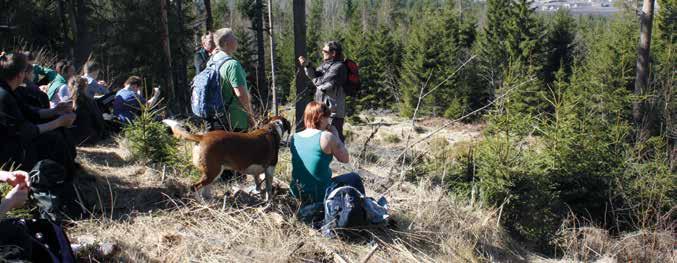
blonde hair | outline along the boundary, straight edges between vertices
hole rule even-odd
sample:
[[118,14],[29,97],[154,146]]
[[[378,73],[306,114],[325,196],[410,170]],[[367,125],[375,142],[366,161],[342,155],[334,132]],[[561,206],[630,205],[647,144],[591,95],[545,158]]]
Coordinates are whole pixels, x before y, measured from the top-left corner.
[[235,40],[236,39],[233,31],[231,28],[222,28],[214,32],[214,42],[218,48],[222,50],[223,51],[227,50],[227,44],[231,41]]

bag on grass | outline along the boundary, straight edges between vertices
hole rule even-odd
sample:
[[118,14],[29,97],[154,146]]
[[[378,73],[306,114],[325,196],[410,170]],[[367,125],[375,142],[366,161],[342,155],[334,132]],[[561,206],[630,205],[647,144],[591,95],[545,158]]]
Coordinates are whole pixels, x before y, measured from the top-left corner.
[[365,207],[365,198],[359,190],[351,186],[341,186],[333,189],[330,187],[324,201],[324,214],[325,212],[324,224],[321,229],[322,234],[327,237],[334,237],[338,234],[347,234],[352,229],[361,227],[369,224]]
[[54,222],[60,223],[66,215],[77,216],[82,212],[80,206],[75,202],[76,195],[71,181],[67,180],[64,168],[59,164],[51,160],[42,160],[36,164],[29,174],[31,183],[30,188],[30,198],[37,205],[40,214],[40,218],[52,220]]

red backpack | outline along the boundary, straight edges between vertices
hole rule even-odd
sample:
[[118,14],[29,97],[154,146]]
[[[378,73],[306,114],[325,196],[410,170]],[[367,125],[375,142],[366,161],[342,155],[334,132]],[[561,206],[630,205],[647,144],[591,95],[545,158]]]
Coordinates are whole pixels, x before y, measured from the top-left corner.
[[359,68],[358,64],[354,61],[349,59],[345,59],[344,62],[348,70],[347,78],[348,77],[346,84],[344,86],[344,91],[347,96],[355,97],[360,89],[361,87],[361,82],[359,74]]

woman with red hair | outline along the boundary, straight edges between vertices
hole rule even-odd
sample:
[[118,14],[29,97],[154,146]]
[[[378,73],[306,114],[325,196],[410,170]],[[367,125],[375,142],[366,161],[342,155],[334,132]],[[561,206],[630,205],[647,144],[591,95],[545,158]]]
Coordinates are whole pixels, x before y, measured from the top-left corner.
[[312,101],[308,104],[304,112],[304,122],[306,129],[293,135],[291,142],[292,164],[292,179],[290,185],[292,195],[307,204],[323,201],[326,189],[333,183],[353,186],[364,194],[364,187],[358,174],[354,173],[346,174],[332,178],[332,172],[330,168],[330,164],[333,158],[343,163],[349,162],[349,152],[340,138],[336,127],[330,124],[330,110],[325,104]]

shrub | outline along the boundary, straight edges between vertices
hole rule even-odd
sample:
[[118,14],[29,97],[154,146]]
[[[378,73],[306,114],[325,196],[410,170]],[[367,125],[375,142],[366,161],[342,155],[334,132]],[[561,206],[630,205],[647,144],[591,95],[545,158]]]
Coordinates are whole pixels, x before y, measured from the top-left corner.
[[127,139],[129,150],[133,157],[142,161],[152,163],[164,163],[176,160],[177,148],[177,142],[168,131],[166,125],[156,120],[160,110],[153,107],[142,106],[141,112],[140,116],[131,123],[124,127],[123,132],[123,136]]

